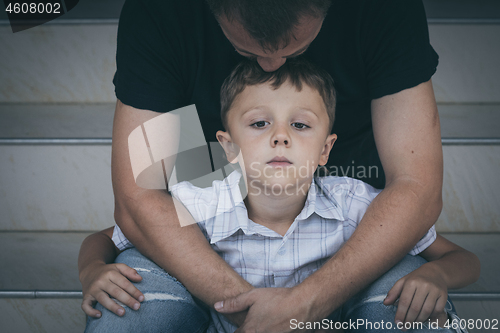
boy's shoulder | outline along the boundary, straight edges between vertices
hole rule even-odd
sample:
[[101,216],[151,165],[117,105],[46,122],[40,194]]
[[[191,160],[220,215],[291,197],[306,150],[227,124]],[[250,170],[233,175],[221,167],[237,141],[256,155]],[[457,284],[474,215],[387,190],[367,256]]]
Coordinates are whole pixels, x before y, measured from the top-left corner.
[[233,171],[230,175],[221,180],[213,180],[211,186],[205,187],[197,186],[191,182],[185,181],[175,184],[170,190],[172,197],[176,199],[184,205],[192,215],[196,222],[203,222],[222,213],[231,211],[236,203],[244,202],[239,189],[239,183],[242,175],[237,171]]
[[239,185],[238,184],[242,175],[238,171],[234,171],[226,177],[220,180],[216,179],[212,181],[210,186],[200,186],[195,182],[187,181],[183,181],[173,185],[170,189],[171,194],[176,197],[178,196],[182,197],[191,194],[195,194],[202,200],[211,200],[214,196],[218,196],[222,192],[229,190],[234,187]]

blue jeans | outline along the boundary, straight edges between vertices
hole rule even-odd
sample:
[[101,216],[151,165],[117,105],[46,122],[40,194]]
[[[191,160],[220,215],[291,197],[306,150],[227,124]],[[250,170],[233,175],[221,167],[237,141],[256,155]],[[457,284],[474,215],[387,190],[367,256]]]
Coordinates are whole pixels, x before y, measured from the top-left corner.
[[[397,306],[386,306],[382,303],[388,292],[400,278],[408,274],[428,261],[419,256],[406,255],[400,262],[365,289],[361,291],[349,300],[340,308],[330,315],[328,319],[342,323],[348,328],[347,332],[387,332],[392,330],[396,332],[401,332],[396,326],[394,322]],[[435,322],[431,323],[426,321],[419,327],[420,323],[414,323],[415,326],[409,328],[406,332],[430,333],[453,332],[467,332],[465,331],[439,328]],[[457,318],[456,311],[449,297],[445,309],[450,319]],[[352,325],[353,322],[360,323],[360,326]]]
[[141,304],[140,309],[136,311],[121,304],[125,310],[124,316],[120,317],[104,308],[101,304],[97,303],[95,308],[102,312],[102,317],[98,319],[89,316],[85,332],[101,332],[105,333],[116,332],[124,333],[129,332],[149,332],[194,333],[205,332],[210,322],[210,316],[208,311],[197,304],[191,295],[183,285],[150,260],[142,255],[138,250],[132,248],[124,251],[116,258],[115,263],[123,263],[137,270],[142,277],[142,281],[134,284],[144,295],[145,299]]
[[[211,323],[209,311],[198,304],[183,285],[150,260],[145,257],[134,248],[121,252],[115,262],[125,264],[137,270],[143,278],[141,282],[134,285],[146,296],[139,310],[135,311],[124,306],[126,311],[123,317],[118,316],[97,304],[95,308],[101,311],[102,317],[98,319],[88,317],[86,332],[151,332],[192,333],[205,332]],[[383,329],[377,326],[383,321],[392,323],[395,332],[401,332],[395,328],[394,319],[397,307],[383,305],[382,301],[397,280],[414,270],[426,262],[422,257],[407,255],[402,261],[368,287],[349,300],[340,308],[330,315],[328,319],[340,322],[363,320],[366,325],[357,327],[357,331],[352,325],[345,332],[388,332],[386,325]],[[423,329],[406,331],[408,332],[454,332],[453,330],[439,329],[429,329],[424,327]],[[451,316],[457,315],[450,300],[446,307]]]

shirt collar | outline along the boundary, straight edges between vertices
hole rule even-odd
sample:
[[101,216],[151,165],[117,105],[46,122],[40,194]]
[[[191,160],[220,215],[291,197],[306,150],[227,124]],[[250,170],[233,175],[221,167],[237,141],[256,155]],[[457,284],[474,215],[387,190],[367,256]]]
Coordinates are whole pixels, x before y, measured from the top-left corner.
[[[220,183],[216,213],[213,220],[212,233],[210,242],[213,244],[232,235],[240,230],[247,235],[259,234],[264,236],[275,237],[282,237],[279,234],[263,226],[252,222],[248,217],[248,213],[242,197],[242,190],[240,190],[241,172],[234,171]],[[339,202],[342,202],[341,197],[331,192],[328,187],[325,187],[321,178],[314,178],[308,191],[305,204],[302,210],[296,218],[299,221],[308,219],[314,213],[327,220],[344,221],[343,208]]]
[[232,235],[236,232],[241,229],[245,234],[249,233],[249,223],[248,214],[245,206],[240,188],[240,181],[242,176],[240,172],[235,170],[227,177],[222,180],[218,189],[218,198],[215,216],[213,219],[213,225],[210,226],[212,232],[210,239],[210,243],[213,244]]
[[306,201],[304,207],[301,212],[297,217],[298,220],[305,220],[311,216],[314,213],[325,219],[333,219],[342,221],[344,220],[343,209],[339,202],[342,202],[339,197],[334,195],[324,186],[322,178],[314,178],[309,189]]

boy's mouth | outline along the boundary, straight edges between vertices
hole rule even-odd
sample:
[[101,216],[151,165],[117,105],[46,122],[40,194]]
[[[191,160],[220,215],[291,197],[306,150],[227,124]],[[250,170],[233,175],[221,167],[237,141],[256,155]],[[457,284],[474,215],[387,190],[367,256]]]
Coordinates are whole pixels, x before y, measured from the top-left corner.
[[271,160],[266,163],[274,167],[278,167],[282,166],[283,167],[288,166],[292,164],[288,159],[284,157],[276,156]]

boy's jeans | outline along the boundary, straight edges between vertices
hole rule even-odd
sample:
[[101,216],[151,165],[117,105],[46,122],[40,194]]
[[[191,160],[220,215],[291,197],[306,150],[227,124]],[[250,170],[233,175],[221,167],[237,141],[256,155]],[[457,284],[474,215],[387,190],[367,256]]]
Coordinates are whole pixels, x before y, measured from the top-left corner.
[[[143,279],[135,285],[145,296],[140,309],[135,311],[125,306],[126,311],[124,317],[119,317],[97,304],[96,309],[100,310],[102,314],[101,319],[88,318],[86,332],[145,332],[192,333],[205,332],[208,328],[213,329],[209,312],[197,304],[185,287],[154,263],[139,253],[136,249],[132,248],[123,252],[117,257],[116,262],[125,264],[136,269]],[[329,316],[329,319],[344,323],[344,332],[388,332],[388,322],[392,324],[392,331],[399,332],[394,321],[396,307],[382,305],[383,300],[388,292],[397,280],[427,262],[420,257],[407,255],[404,259],[366,289],[360,292]],[[456,332],[452,330],[427,328],[425,323],[423,329],[407,330],[407,332]],[[455,310],[450,300],[446,306],[450,317],[456,316]],[[364,323],[357,327],[353,326],[352,322],[361,323],[361,319]]]

